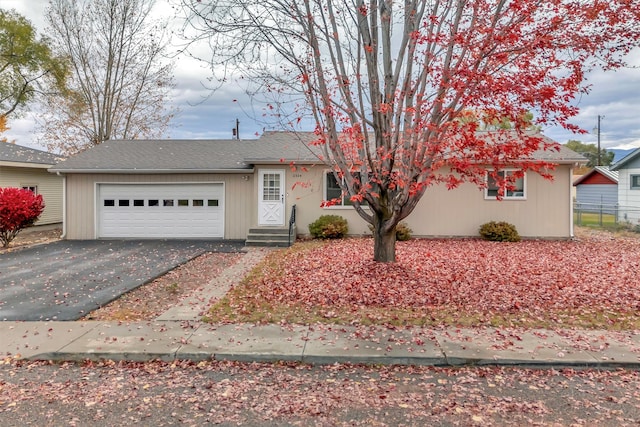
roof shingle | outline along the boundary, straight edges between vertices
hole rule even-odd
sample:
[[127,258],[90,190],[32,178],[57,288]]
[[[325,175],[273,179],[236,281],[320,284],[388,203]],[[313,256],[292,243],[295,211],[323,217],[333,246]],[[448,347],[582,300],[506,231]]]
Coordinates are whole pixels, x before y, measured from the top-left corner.
[[[268,164],[296,162],[303,163],[320,162],[318,158],[319,148],[307,145],[317,137],[311,132],[290,132],[270,131],[263,134],[259,139],[249,140],[122,140],[107,141],[73,156],[51,168],[50,172],[95,173],[163,173],[180,172],[184,173],[245,171],[251,169],[254,164]],[[536,151],[532,159],[560,163],[585,162],[585,158],[561,145],[559,151]]]
[[29,163],[47,165],[53,165],[64,159],[65,157],[43,151],[6,142],[0,141],[0,161],[4,162]]

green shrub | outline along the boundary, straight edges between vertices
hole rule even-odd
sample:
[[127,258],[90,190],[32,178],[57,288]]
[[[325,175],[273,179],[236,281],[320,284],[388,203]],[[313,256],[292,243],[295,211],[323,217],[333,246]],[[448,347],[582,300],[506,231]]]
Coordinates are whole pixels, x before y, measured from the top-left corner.
[[412,235],[412,231],[405,222],[400,222],[396,227],[396,240],[401,241],[407,241],[411,239]]
[[347,222],[343,217],[336,215],[322,215],[315,221],[309,225],[310,234],[315,238],[330,239],[343,238],[348,232],[348,226]]
[[[400,222],[396,227],[396,240],[399,241],[407,241],[411,239],[412,237],[412,231],[405,222]],[[373,234],[373,225],[369,225],[369,229]]]
[[482,225],[480,228],[479,233],[485,240],[496,241],[519,242],[520,238],[515,226],[509,223],[503,221],[499,222],[492,221]]

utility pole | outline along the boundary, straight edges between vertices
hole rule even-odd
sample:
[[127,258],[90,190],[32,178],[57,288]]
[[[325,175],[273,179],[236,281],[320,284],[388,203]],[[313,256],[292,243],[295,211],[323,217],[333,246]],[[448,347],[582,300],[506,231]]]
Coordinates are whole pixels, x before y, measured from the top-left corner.
[[597,166],[601,166],[601,141],[600,137],[601,119],[601,115],[598,115],[597,118]]

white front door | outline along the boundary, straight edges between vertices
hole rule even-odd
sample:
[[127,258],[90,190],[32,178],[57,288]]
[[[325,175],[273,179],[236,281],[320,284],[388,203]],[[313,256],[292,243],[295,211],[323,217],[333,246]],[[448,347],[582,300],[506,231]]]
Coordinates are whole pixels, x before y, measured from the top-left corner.
[[260,170],[259,175],[258,216],[258,225],[275,226],[280,226],[284,225],[285,219],[284,180],[285,174],[283,170]]

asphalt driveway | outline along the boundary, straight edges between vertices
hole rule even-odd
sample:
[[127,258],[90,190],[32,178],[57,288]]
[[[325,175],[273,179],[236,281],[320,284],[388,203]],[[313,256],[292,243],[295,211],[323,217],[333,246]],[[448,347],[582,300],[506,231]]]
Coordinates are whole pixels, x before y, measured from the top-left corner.
[[111,241],[60,241],[0,255],[0,320],[76,320],[127,292],[160,276],[178,266],[206,252],[239,252],[243,246],[243,242],[189,240]]

